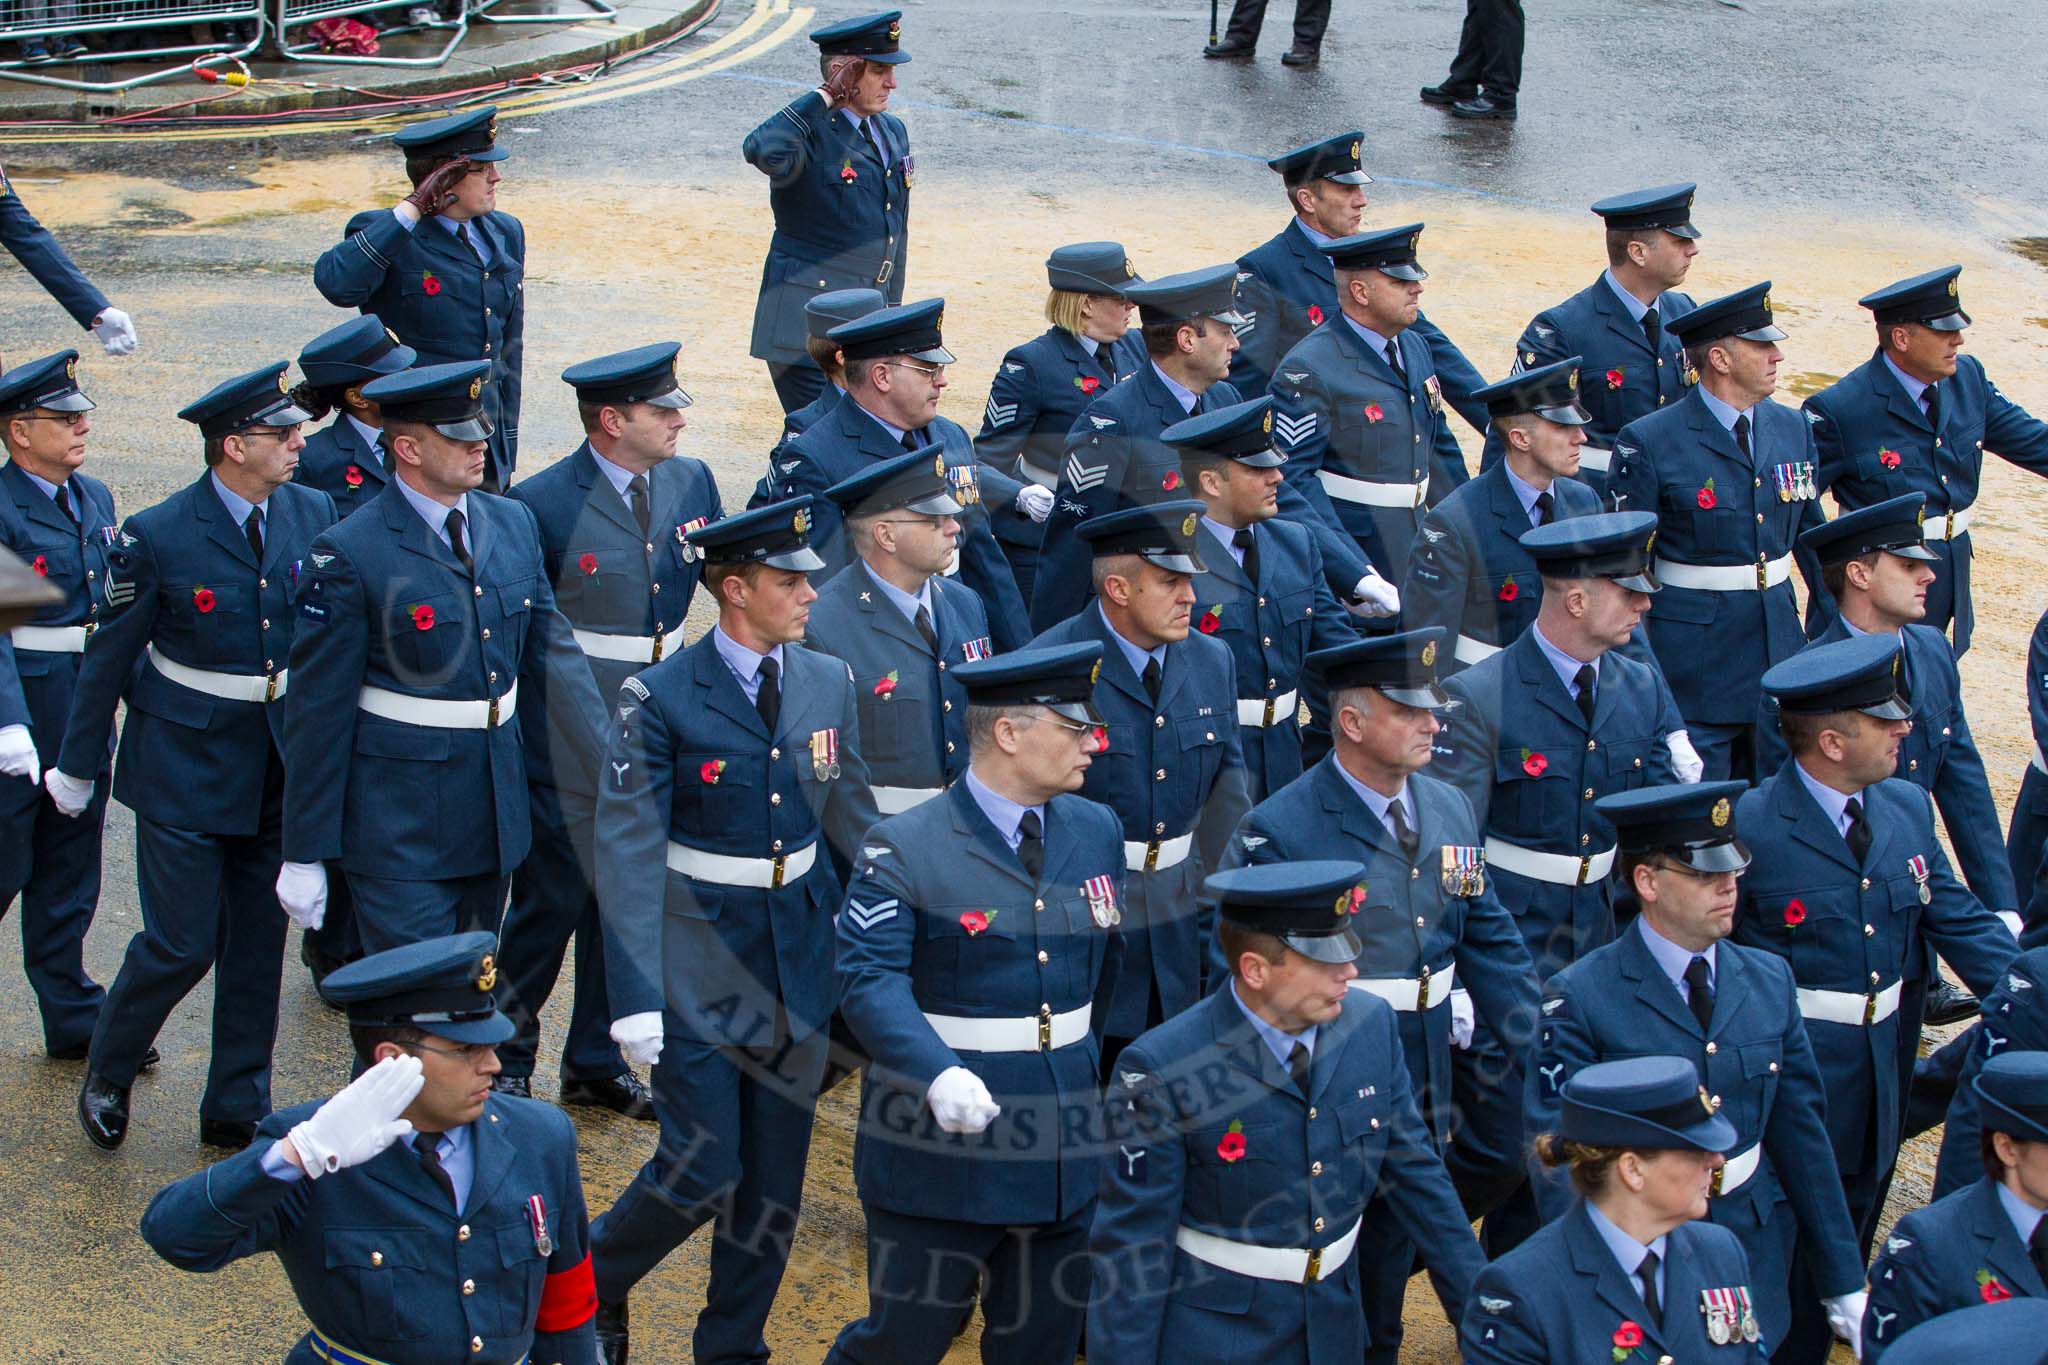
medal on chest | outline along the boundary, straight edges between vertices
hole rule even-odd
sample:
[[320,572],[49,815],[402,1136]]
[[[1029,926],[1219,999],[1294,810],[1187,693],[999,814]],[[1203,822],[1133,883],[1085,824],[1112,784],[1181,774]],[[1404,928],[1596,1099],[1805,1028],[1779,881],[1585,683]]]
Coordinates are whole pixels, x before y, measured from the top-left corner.
[[1105,874],[1087,879],[1083,885],[1083,892],[1088,902],[1092,920],[1098,928],[1109,928],[1120,924],[1121,914],[1115,898],[1114,882],[1111,875]]
[[1922,855],[1914,855],[1908,859],[1908,868],[1916,883],[1918,899],[1923,906],[1930,904],[1931,900],[1930,879],[1931,875],[1927,859]]
[[842,770],[837,759],[838,741],[836,727],[814,731],[810,737],[809,743],[815,778],[820,782],[838,778]]
[[1771,466],[1778,501],[1785,503],[1815,499],[1818,495],[1815,463],[1809,460]]
[[534,1194],[527,1199],[527,1211],[537,1253],[543,1258],[551,1257],[555,1246],[546,1229],[546,1207],[542,1195]]
[[1441,886],[1445,896],[1470,897],[1483,894],[1485,888],[1484,871],[1485,855],[1482,848],[1469,846],[1445,846],[1441,850]]

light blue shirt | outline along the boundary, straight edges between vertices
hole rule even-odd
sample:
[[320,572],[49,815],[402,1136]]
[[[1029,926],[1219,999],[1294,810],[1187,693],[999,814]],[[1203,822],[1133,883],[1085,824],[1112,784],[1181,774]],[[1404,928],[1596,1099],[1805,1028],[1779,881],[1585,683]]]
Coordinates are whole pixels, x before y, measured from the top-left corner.
[[[888,433],[892,441],[900,445],[906,433],[905,429],[893,425],[862,406],[860,410]],[[922,436],[919,443],[922,444]],[[861,406],[856,402],[857,407]]]
[[484,268],[488,269],[494,258],[494,253],[483,232],[475,224],[473,219],[459,222],[444,215],[437,214],[434,219],[451,235],[460,239],[462,227],[467,223],[469,230],[468,236],[475,249],[475,254]]
[[1603,278],[1617,297],[1621,300],[1631,317],[1639,324],[1649,309],[1650,305],[1646,305],[1622,285],[1610,269],[1603,272]]
[[1293,1048],[1297,1042],[1306,1047],[1312,1061],[1318,1028],[1312,1025],[1301,1034],[1291,1036],[1265,1020],[1248,1007],[1238,993],[1234,978],[1229,987],[1232,999],[1283,1068],[1288,1067]]
[[[18,463],[14,465],[55,503],[57,499],[59,486],[29,471]],[[75,515],[81,503],[79,498],[73,496],[71,500]]]
[[1092,356],[1099,356],[1109,348],[1114,343],[1091,338],[1083,334],[1076,337],[1084,349]]
[[1646,1246],[1632,1238],[1607,1219],[1592,1202],[1586,1200],[1583,1205],[1593,1227],[1634,1286],[1640,1291],[1638,1269],[1646,1252],[1654,1252],[1659,1259],[1654,1277],[1659,1305],[1665,1305],[1665,1260],[1668,1238],[1661,1235]]
[[1928,384],[1909,375],[1897,366],[1887,353],[1883,358],[1885,366],[1902,387],[1910,399],[1918,406],[1924,408],[1924,397]]
[[208,477],[214,491],[238,527],[245,526],[251,510],[263,509],[265,520],[259,526],[267,525],[267,499],[260,503],[252,503],[229,489],[219,478],[216,472],[210,470]]
[[446,526],[448,514],[452,509],[462,511],[464,520],[465,544],[473,559],[477,552],[476,524],[469,514],[466,492],[460,496],[452,508],[445,506],[415,489],[402,479],[397,479],[396,484],[404,498],[425,522],[432,533],[445,545],[452,547]]
[[1404,784],[1395,798],[1388,798],[1356,779],[1342,764],[1334,764],[1337,772],[1368,809],[1391,833],[1392,827],[1388,821],[1387,812],[1393,801],[1398,800],[1410,829],[1419,829],[1415,817],[1412,797]]
[[1181,406],[1184,412],[1192,413],[1199,400],[1199,396],[1167,374],[1155,361],[1150,362],[1155,374]]
[[862,570],[891,603],[909,620],[914,623],[918,610],[922,608],[930,614],[931,608],[930,580],[926,580],[916,595],[909,594],[884,579],[873,571],[873,567],[863,563]]
[[1555,670],[1569,695],[1576,701],[1578,696],[1578,689],[1575,679],[1578,670],[1589,663],[1595,674],[1596,696],[1600,660],[1581,661],[1559,649],[1546,638],[1537,626],[1532,625],[1531,630],[1539,649]]
[[345,414],[345,418],[368,446],[373,460],[382,468],[388,471],[389,458],[381,442],[382,433],[380,429],[366,424],[352,414]]
[[1347,313],[1342,315],[1354,332],[1377,354],[1391,366],[1397,363],[1389,357],[1389,352],[1396,342],[1359,322]]
[[1698,391],[1709,410],[1724,428],[1732,433],[1737,417],[1749,416],[1752,439],[1752,454],[1756,449],[1754,439],[1756,424],[1753,409],[1737,410],[1708,391],[1704,386],[1699,386]]
[[1690,991],[1683,975],[1695,956],[1706,961],[1709,988],[1713,990],[1716,979],[1716,945],[1711,944],[1702,952],[1694,953],[1664,937],[1650,925],[1646,916],[1638,915],[1636,922],[1645,945],[1660,968],[1676,988],[1681,998],[1690,1001]]
[[750,702],[757,701],[760,683],[759,670],[763,658],[774,658],[779,670],[784,666],[783,647],[778,644],[765,656],[735,641],[718,626],[714,626],[712,631],[714,647],[733,675]]
[[[875,122],[870,130],[876,147],[886,164],[889,158],[888,143],[886,139],[883,126]],[[840,112],[853,129],[857,137],[861,134],[864,124],[870,121],[858,116],[849,108],[841,108]]]
[[2000,1203],[2014,1227],[2022,1246],[2028,1245],[2037,1225],[2044,1215],[2044,1211],[2033,1207],[2013,1193],[2002,1182],[1995,1186]]
[[1142,649],[1126,639],[1110,624],[1098,600],[1097,609],[1113,640],[1119,648],[1134,674],[1142,677],[1147,661],[1156,661],[1160,667],[1162,679],[1167,646],[1161,645],[1149,650]]
[[992,790],[981,781],[970,766],[963,776],[968,793],[1012,851],[1017,849],[1021,840],[1020,826],[1023,815],[1028,811],[1037,813],[1042,831],[1045,827],[1045,812],[1043,804],[1024,806]]
[[[1532,528],[1538,524],[1538,513],[1536,507],[1536,499],[1551,489],[1540,489],[1517,476],[1510,467],[1506,467],[1503,460],[1505,475],[1530,520]],[[1555,502],[1553,493],[1553,512]]]
[[597,452],[593,446],[591,454],[596,465],[623,500],[627,498],[629,485],[634,476],[633,472],[616,465]]
[[1849,796],[1813,778],[1796,760],[1794,766],[1800,780],[1840,833],[1846,834],[1848,824],[1846,806]]
[[1230,527],[1216,521],[1204,514],[1200,520],[1223,546],[1237,564],[1242,567],[1244,560],[1244,551],[1233,542],[1239,528]]
[[1297,215],[1296,226],[1308,239],[1311,243],[1319,248],[1325,244],[1337,239],[1321,232],[1304,219]]
[[[453,1187],[455,1198],[455,1210],[459,1215],[466,1207],[474,1172],[473,1125],[466,1125],[440,1133],[436,1151]],[[258,1164],[266,1175],[289,1184],[305,1178],[304,1172],[284,1157],[280,1150],[281,1143],[273,1143],[262,1155]],[[419,1159],[411,1137],[393,1144],[402,1148],[404,1157],[415,1161]]]

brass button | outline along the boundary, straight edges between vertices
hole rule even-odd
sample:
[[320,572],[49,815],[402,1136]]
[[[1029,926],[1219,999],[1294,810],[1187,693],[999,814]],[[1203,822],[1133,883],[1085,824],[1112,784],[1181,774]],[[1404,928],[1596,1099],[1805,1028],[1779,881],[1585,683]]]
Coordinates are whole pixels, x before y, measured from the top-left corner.
[[1308,1116],[1312,1121],[1318,1117],[1318,1111],[1316,1107],[1311,1106],[1308,1112]]
[[372,1266],[382,1266],[384,1258],[381,1251],[373,1251],[370,1257]]
[[1320,1161],[1312,1162],[1311,1171],[1312,1176],[1319,1176],[1323,1171],[1323,1165]]
[[771,851],[778,854],[782,852],[783,848],[783,840],[777,839],[772,842]]
[[1272,644],[1271,636],[1265,636],[1261,638],[1262,647],[1270,648]]
[[1708,1041],[1705,1047],[1705,1051],[1708,1056],[1713,1056],[1717,1054],[1717,1044],[1712,1041]]
[[772,793],[770,798],[771,806],[779,806],[781,803],[781,793]]
[[1370,1127],[1377,1130],[1380,1126],[1380,1120],[1376,1117],[1370,1118]]
[[459,1241],[466,1241],[470,1239],[471,1235],[471,1230],[468,1224],[463,1224],[458,1229],[457,1236]]
[[1417,927],[1424,927],[1426,923],[1425,917],[1419,916],[1416,919],[1416,923]]
[[780,752],[779,747],[771,747],[770,756],[772,760],[778,760],[780,756]]
[[1866,937],[1873,937],[1875,932],[1874,926],[1870,924],[1865,924],[1863,930]]
[[491,633],[489,627],[481,628],[481,638],[487,640],[491,638]]
[[955,751],[955,742],[948,740],[946,745],[946,749],[949,755]]
[[1155,823],[1155,835],[1163,835],[1165,826],[1162,821],[1161,823]]
[[1590,787],[1584,789],[1583,794],[1583,799],[1591,800],[1594,796],[1594,789]]
[[1163,728],[1165,721],[1163,716],[1155,716],[1155,728]]
[[1037,960],[1041,965],[1046,964],[1049,960],[1049,954],[1044,950],[1039,950],[1037,954]]
[[1753,486],[1760,488],[1761,486],[1761,477],[1753,479]]
[[522,606],[530,608],[532,603],[530,598],[522,598]]
[[1205,740],[1212,741],[1215,739],[1215,735],[1213,731],[1205,732]]
[[1580,837],[1580,843],[1582,847],[1589,845],[1590,841],[1590,834],[1582,834]]
[[1419,868],[1415,868],[1411,867],[1411,881],[1419,879]]
[[1317,1217],[1314,1221],[1312,1226],[1314,1231],[1319,1233],[1323,1231],[1325,1227],[1325,1220],[1321,1217]]
[[1768,1063],[1768,1070],[1772,1073],[1777,1073],[1779,1070],[1779,1063],[1775,1061]]
[[1044,899],[1038,899],[1034,901],[1034,910],[1040,912],[1044,911],[1045,905]]
[[1870,984],[1874,987],[1878,984],[1879,977],[1876,972],[1871,972],[1869,975]]
[[1909,760],[1909,771],[1917,771],[1918,765],[1917,759]]
[[652,543],[644,543],[644,553],[648,554],[652,554],[655,548]]
[[466,1296],[473,1295],[475,1291],[475,1283],[473,1279],[465,1279],[462,1284],[462,1293]]
[[[267,588],[267,579],[263,578],[259,578],[259,589]],[[88,574],[89,579],[93,574],[89,569]]]
[[1155,781],[1163,781],[1166,776],[1166,772],[1163,768],[1155,770]]
[[1755,514],[1755,519],[1758,524],[1762,524],[1764,520],[1763,513],[1760,513]]
[[1595,751],[1597,748],[1597,741],[1589,739],[1586,747],[1589,752]]
[[483,595],[483,590],[481,586],[473,586],[473,596],[479,598]]
[[496,682],[497,674],[495,670],[489,672],[489,680],[493,685]]
[[1860,889],[1867,892],[1871,887],[1871,881],[1868,877],[1861,879],[1860,885]]
[[949,714],[953,708],[951,700],[945,700],[942,704],[942,711]]
[[1710,1103],[1718,1111],[1722,1104],[1722,1097],[1716,1094],[1711,1097]]
[[483,1348],[483,1342],[481,1338],[477,1336],[472,1336],[470,1344],[470,1349],[473,1354],[480,1353]]
[[[266,618],[261,621],[260,625],[260,629],[267,630],[271,628],[271,623],[269,619]],[[489,634],[486,631],[486,636]]]

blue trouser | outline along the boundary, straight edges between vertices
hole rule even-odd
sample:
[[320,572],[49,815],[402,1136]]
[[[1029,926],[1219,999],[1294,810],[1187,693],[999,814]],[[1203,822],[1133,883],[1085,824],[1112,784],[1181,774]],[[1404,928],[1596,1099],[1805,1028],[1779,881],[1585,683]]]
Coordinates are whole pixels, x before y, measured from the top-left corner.
[[143,929],[130,940],[121,969],[107,994],[91,1044],[91,1071],[118,1086],[132,1086],[142,1057],[177,1004],[213,970],[214,977],[212,1058],[199,1112],[207,1119],[254,1122],[271,1112],[271,1062],[278,1015],[281,968],[288,924],[274,892],[281,858],[282,765],[273,754],[258,831],[250,835],[222,835],[178,828],[139,816],[136,821],[138,883]]
[[418,941],[473,930],[499,931],[506,893],[506,879],[494,873],[431,881],[400,880],[353,873],[349,877],[363,952],[372,953]]
[[1734,778],[1753,783],[1760,779],[1756,767],[1755,725],[1751,724],[1726,725],[1688,721],[1686,731],[1704,767],[1702,780],[1710,782]]
[[0,776],[0,916],[19,898],[24,970],[39,1003],[46,1051],[54,1055],[74,1055],[90,1041],[104,992],[85,972],[82,947],[96,907],[101,877],[101,841],[110,776],[104,767],[96,776],[91,803],[76,819],[64,816],[27,778]]
[[337,860],[327,863],[328,895],[323,921],[320,929],[304,931],[302,949],[304,953],[320,961],[325,970],[359,959],[364,953],[356,921],[353,897],[346,874]]
[[497,1048],[505,1076],[531,1076],[540,1037],[540,1013],[555,986],[572,936],[576,946],[572,1012],[563,1048],[561,1074],[565,1080],[599,1080],[622,1075],[627,1065],[610,1037],[604,942],[597,903],[589,882],[592,843],[589,819],[567,820],[552,788],[530,787],[533,836],[531,851],[513,875],[497,960],[501,978],[499,1006],[518,1025],[515,1037]]
[[1452,1051],[1453,1137],[1444,1154],[1446,1168],[1468,1217],[1482,1219],[1481,1244],[1491,1260],[1513,1249],[1542,1225],[1527,1180],[1523,1103],[1525,1072],[1482,1021],[1477,1021],[1470,1048]]
[[828,381],[823,371],[807,358],[800,362],[785,364],[771,361],[767,363],[771,380],[784,413],[788,414],[811,404],[826,392]]
[[864,1203],[870,1308],[867,1316],[843,1329],[825,1359],[825,1365],[940,1365],[965,1314],[979,1296],[985,1316],[979,1357],[987,1365],[1071,1365],[1078,1351],[1091,1282],[1087,1239],[1093,1204],[1068,1218],[1045,1224],[1010,1225],[957,1222],[902,1215]]
[[615,1204],[591,1224],[591,1241],[596,1292],[601,1303],[623,1303],[634,1285],[707,1222],[715,1222],[705,1302],[692,1340],[695,1365],[759,1365],[769,1359],[763,1331],[787,1264],[798,1215],[827,1037],[821,1029],[791,1043],[785,1023],[778,1021],[776,1046],[723,1046],[683,1037],[670,1010],[662,1053],[651,1078],[659,1131],[656,1150]]

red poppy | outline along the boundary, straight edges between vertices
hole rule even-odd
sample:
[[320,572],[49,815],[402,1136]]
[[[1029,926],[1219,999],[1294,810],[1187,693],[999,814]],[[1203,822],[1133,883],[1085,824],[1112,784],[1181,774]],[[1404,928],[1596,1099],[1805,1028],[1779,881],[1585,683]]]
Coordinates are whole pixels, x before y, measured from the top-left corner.
[[1107,752],[1109,748],[1109,742],[1106,727],[1097,726],[1093,733],[1097,748],[1095,752],[1100,753]]
[[436,296],[441,292],[442,286],[440,281],[431,271],[423,272],[422,281],[422,288],[424,293],[429,296]]
[[1312,325],[1321,325],[1325,319],[1325,314],[1318,305],[1310,305],[1307,311],[1307,318]]
[[1888,448],[1881,448],[1878,453],[1878,458],[1882,466],[1888,469],[1898,469],[1903,459],[1898,451]]
[[32,567],[35,573],[40,576],[47,576],[49,571],[47,559],[44,555],[37,555],[32,562]]
[[1696,495],[1697,505],[1703,510],[1711,510],[1718,506],[1718,501],[1714,488],[1713,480],[1709,479],[1705,485],[1701,487]]
[[350,464],[345,468],[344,479],[347,486],[351,488],[360,488],[364,481],[363,471],[358,465]]
[[193,602],[196,610],[202,614],[210,613],[214,609],[216,601],[214,593],[210,589],[203,587],[196,587],[193,593]]
[[1384,411],[1378,403],[1367,404],[1363,412],[1369,423],[1376,423],[1384,419]]
[[842,168],[840,177],[843,182],[851,183],[857,180],[858,174],[848,161]]
[[2012,1292],[1997,1279],[1983,1271],[1979,1271],[1980,1297],[1987,1304],[2000,1302],[2013,1298]]
[[586,575],[594,575],[598,572],[599,562],[594,553],[585,553],[580,556],[578,563],[581,571]]
[[1804,922],[1807,916],[1807,909],[1799,899],[1794,898],[1786,904],[1783,913],[1783,922],[1788,928],[1797,926]]
[[1539,752],[1523,749],[1522,754],[1523,761],[1522,766],[1526,774],[1532,777],[1539,777],[1547,770],[1548,764],[1547,757]]
[[987,929],[991,916],[997,912],[991,911],[970,910],[961,914],[958,920],[969,936],[975,936]]
[[1631,1350],[1641,1345],[1643,1340],[1643,1332],[1640,1326],[1631,1320],[1623,1320],[1613,1334],[1612,1341],[1614,1346],[1626,1350]]
[[1084,394],[1092,395],[1102,386],[1099,378],[1092,376],[1078,376],[1074,381]]
[[1227,1163],[1234,1163],[1246,1156],[1247,1144],[1242,1131],[1242,1124],[1240,1120],[1233,1120],[1218,1144],[1216,1150],[1219,1159]]
[[873,695],[886,698],[892,695],[897,687],[899,679],[899,671],[894,670],[877,681],[873,688]]
[[1355,915],[1359,913],[1367,896],[1367,888],[1363,885],[1356,885],[1350,890],[1348,913]]
[[1511,575],[1504,582],[1497,594],[1498,600],[1504,603],[1514,602],[1519,597],[1519,588]]
[[435,623],[434,609],[428,604],[419,604],[414,607],[411,613],[411,618],[417,630],[425,632],[432,629]]
[[721,759],[706,760],[700,767],[699,772],[701,783],[716,785],[726,766],[726,761]]
[[1610,389],[1617,389],[1621,387],[1624,381],[1624,371],[1620,368],[1613,368],[1606,371],[1605,378]]
[[1220,626],[1220,604],[1210,607],[1196,623],[1196,627],[1202,634],[1214,634]]
[[1168,470],[1162,480],[1162,488],[1166,491],[1173,491],[1179,487],[1181,480],[1181,476],[1178,470]]

